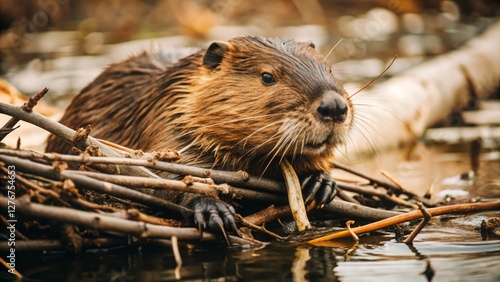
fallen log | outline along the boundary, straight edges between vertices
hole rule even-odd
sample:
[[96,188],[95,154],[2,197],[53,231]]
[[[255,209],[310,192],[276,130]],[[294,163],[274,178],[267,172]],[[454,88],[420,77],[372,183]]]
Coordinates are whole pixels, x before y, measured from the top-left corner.
[[470,102],[476,102],[476,99],[486,97],[497,88],[500,81],[500,53],[497,48],[500,44],[500,22],[493,24],[481,35],[471,40],[458,50],[442,55],[406,71],[366,91],[362,91],[352,97],[356,110],[354,129],[348,137],[345,146],[339,148],[338,158],[346,157],[350,159],[361,153],[375,153],[374,150],[380,151],[412,142],[417,138],[423,135],[426,129],[448,117],[453,111],[460,110]]

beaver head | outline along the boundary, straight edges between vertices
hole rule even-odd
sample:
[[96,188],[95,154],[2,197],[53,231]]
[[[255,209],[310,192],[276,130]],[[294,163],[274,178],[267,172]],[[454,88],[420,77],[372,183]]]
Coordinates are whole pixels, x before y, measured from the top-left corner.
[[[325,171],[331,168],[334,147],[342,141],[351,125],[353,117],[352,104],[341,84],[334,78],[331,67],[315,49],[313,44],[284,39],[256,37],[240,37],[224,42],[215,42],[198,54],[196,70],[178,80],[186,83],[176,83],[175,89],[168,90],[178,92],[175,104],[164,111],[169,115],[168,122],[177,129],[174,138],[182,139],[184,148],[180,152],[188,152],[193,149],[200,153],[197,159],[210,154],[216,166],[231,169],[249,169],[255,172],[256,166],[264,168],[273,161],[287,156],[292,162],[297,172],[318,171]],[[149,133],[158,136],[158,125]],[[174,66],[173,68],[189,69],[189,67]],[[168,81],[173,81],[170,73]],[[194,58],[187,58],[191,63]],[[180,65],[187,64],[181,60]]]

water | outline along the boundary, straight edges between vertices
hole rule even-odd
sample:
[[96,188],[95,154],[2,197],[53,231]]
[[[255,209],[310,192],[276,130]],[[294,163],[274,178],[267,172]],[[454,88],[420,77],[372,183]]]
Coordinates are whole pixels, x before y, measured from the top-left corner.
[[[392,239],[385,238],[371,238],[367,244],[362,241],[351,254],[346,257],[346,252],[349,246],[327,247],[297,246],[274,244],[258,249],[223,249],[197,250],[182,253],[183,265],[180,271],[181,280],[188,281],[375,281],[429,281],[424,273],[429,264],[433,271],[433,281],[498,281],[500,277],[500,241],[470,242],[452,241],[448,242],[432,241],[418,241],[411,245],[396,242]],[[88,253],[73,257],[65,255],[35,255],[23,256],[24,260],[20,264],[19,269],[25,269],[24,276],[31,277],[27,281],[175,281],[175,263],[170,250],[165,250],[117,250],[102,254]]]

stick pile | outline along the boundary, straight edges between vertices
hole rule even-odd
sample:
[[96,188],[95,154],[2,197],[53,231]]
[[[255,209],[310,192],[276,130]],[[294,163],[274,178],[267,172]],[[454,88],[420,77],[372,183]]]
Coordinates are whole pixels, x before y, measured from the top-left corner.
[[[147,193],[146,189],[166,189],[197,193],[230,200],[251,200],[268,207],[251,215],[239,216],[241,225],[270,240],[284,240],[283,236],[267,230],[264,224],[291,217],[292,211],[286,202],[286,189],[283,183],[251,176],[244,172],[226,172],[176,164],[175,160],[180,156],[174,151],[145,153],[129,149],[89,136],[89,131],[84,129],[76,132],[31,110],[45,90],[31,98],[28,106],[18,107],[0,101],[0,113],[13,117],[0,133],[4,136],[11,132],[18,120],[29,122],[58,136],[75,147],[80,155],[66,155],[15,149],[0,149],[0,181],[6,184],[1,186],[0,207],[3,211],[9,210],[6,217],[0,216],[3,225],[8,226],[16,220],[16,250],[51,250],[65,248],[72,252],[79,252],[86,249],[128,245],[171,245],[172,240],[190,244],[198,244],[206,242],[224,242],[220,235],[200,231],[185,224],[192,214],[192,210]],[[371,185],[339,182],[339,199],[322,208],[321,215],[331,218],[344,219],[356,218],[371,222],[399,215],[401,213],[387,210],[397,205],[416,208],[415,200],[431,206],[429,200],[413,194],[394,184],[372,178],[336,163],[336,167],[365,178]],[[246,245],[260,242],[248,235],[229,236],[230,243]],[[166,172],[183,177],[180,181],[158,177],[157,172]],[[0,244],[0,250],[8,250],[7,242]]]

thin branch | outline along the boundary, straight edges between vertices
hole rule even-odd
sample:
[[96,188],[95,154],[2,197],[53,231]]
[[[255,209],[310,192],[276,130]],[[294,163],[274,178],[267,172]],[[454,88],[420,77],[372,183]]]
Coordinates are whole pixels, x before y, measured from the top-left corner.
[[[431,216],[435,216],[447,214],[466,213],[470,213],[493,210],[500,210],[500,201],[491,201],[493,202],[462,204],[431,208],[427,210]],[[374,231],[415,219],[424,217],[420,210],[417,210],[385,219],[352,229],[355,234],[360,234]],[[316,244],[320,244],[321,241],[333,240],[350,236],[349,231],[346,230],[317,238],[309,241],[309,243]]]
[[403,187],[403,186],[397,179],[390,175],[387,171],[383,170],[381,170],[380,173],[388,179],[395,185],[400,189],[403,191],[406,190]]
[[361,172],[354,169],[348,167],[337,162],[334,162],[334,167],[348,172],[366,179],[370,181],[370,183],[375,184],[400,193],[404,193],[411,196],[413,198],[423,203],[427,206],[434,206],[434,205],[430,200],[417,195],[411,192],[402,190],[401,188],[397,186],[387,182],[369,176]]
[[343,216],[349,218],[354,218],[361,219],[369,221],[376,221],[396,216],[401,214],[401,212],[392,211],[374,208],[352,203],[334,199],[334,200],[319,211],[323,215],[328,215]]
[[0,263],[9,271],[13,271],[13,273],[17,278],[18,279],[22,279],[23,277],[23,276],[16,268],[12,268],[3,258],[4,257],[0,257]]
[[156,189],[163,189],[177,191],[196,193],[217,197],[217,191],[221,191],[225,189],[218,185],[210,185],[198,182],[188,183],[186,181],[165,179],[156,179],[134,176],[111,175],[100,173],[85,171],[66,170],[65,172],[91,177],[99,180],[113,183],[129,187],[149,188]]
[[[185,228],[155,225],[147,223],[132,221],[92,212],[88,212],[62,207],[50,206],[34,203],[24,200],[15,200],[16,212],[34,217],[60,222],[75,224],[98,230],[118,232],[124,234],[137,236],[143,238],[165,238],[169,239],[173,236],[177,236],[180,240],[209,241],[215,241],[217,237],[207,232],[200,233],[196,228]],[[8,199],[5,197],[0,197],[0,207],[6,210],[8,205]]]
[[272,232],[261,226],[256,225],[250,222],[243,217],[239,216],[238,216],[242,225],[254,230],[261,232],[275,239],[280,240],[284,240],[284,238],[273,232]]
[[[61,124],[35,112],[27,112],[18,107],[4,102],[0,102],[0,113],[8,115],[20,120],[23,120],[41,128],[59,137],[69,144],[78,148],[83,151],[89,146],[92,145],[98,146],[101,152],[106,156],[119,157],[123,157],[122,153],[112,148],[101,143],[91,136],[83,140],[77,141],[72,140],[76,133],[75,131]],[[149,176],[155,178],[160,178],[143,167],[135,167],[121,166],[120,171],[124,174],[132,175]]]
[[413,204],[398,197],[393,194],[389,195],[386,191],[382,191],[374,189],[371,187],[364,187],[359,185],[341,182],[337,182],[338,187],[346,191],[354,192],[355,193],[373,196],[379,197],[395,203],[396,204],[413,208],[414,209],[418,208],[417,205]]
[[359,239],[357,235],[353,232],[351,228],[351,224],[353,224],[356,222],[352,220],[350,220],[346,222],[346,227],[351,236],[355,241],[355,242],[359,242]]
[[77,184],[89,189],[102,193],[108,194],[116,197],[130,199],[147,206],[174,211],[184,215],[192,215],[192,210],[165,200],[131,189],[118,185],[112,183],[99,181],[88,177],[87,176],[75,174],[70,171],[64,171],[58,172],[49,166],[32,162],[14,157],[0,155],[0,160],[11,165],[15,165],[17,170],[42,175],[50,179],[57,180],[71,179],[73,181]]
[[[18,230],[18,228],[16,228],[15,231],[16,239],[19,238],[22,240],[29,240],[29,238],[27,237]],[[6,218],[4,218],[1,214],[0,217],[0,222],[6,226],[7,227],[8,227],[12,224],[8,222]]]
[[286,206],[277,207],[273,205],[270,205],[270,206],[262,210],[248,216],[244,217],[244,220],[252,224],[259,226],[277,219],[278,218],[286,216],[290,216],[290,207]]
[[420,223],[417,226],[411,233],[403,242],[407,244],[411,244],[415,238],[420,232],[427,224],[430,220],[432,216],[422,204],[423,203],[418,202],[417,204],[424,217]]
[[189,175],[203,178],[210,177],[217,183],[226,183],[230,185],[253,188],[264,191],[285,193],[286,189],[283,183],[277,181],[249,175],[244,173],[208,169],[173,163],[159,161],[153,162],[148,160],[117,157],[95,157],[83,155],[78,156],[57,154],[53,153],[40,153],[32,151],[21,151],[4,149],[0,149],[0,154],[13,155],[24,158],[37,159],[42,159],[52,161],[58,161],[75,162],[85,164],[109,164],[118,165],[141,166],[156,170],[165,171],[180,175]]
[[[31,97],[29,98],[28,102],[24,104],[19,108],[22,110],[26,112],[32,112],[33,108],[37,105],[38,101],[43,98],[46,93],[48,92],[48,88],[45,88],[40,91]],[[12,117],[1,129],[0,137],[0,141],[2,141],[11,131],[15,129],[14,126],[19,122],[19,118]]]
[[106,215],[113,217],[125,219],[134,221],[138,221],[152,224],[157,225],[176,227],[182,226],[182,223],[179,221],[171,219],[166,219],[153,216],[142,213],[135,209],[129,209],[129,210],[110,213],[106,213]]
[[[170,247],[171,245],[170,241],[166,239],[145,238],[140,240],[130,240],[130,238],[116,238],[99,237],[90,239],[86,238],[83,242],[82,250],[97,248],[106,248],[120,246],[131,246],[156,245],[164,247]],[[16,252],[51,251],[64,251],[66,246],[61,240],[39,239],[34,239],[27,241],[16,241]],[[0,242],[0,252],[8,252],[11,248],[7,243],[9,242]]]

